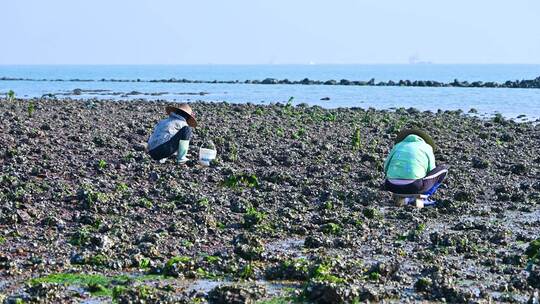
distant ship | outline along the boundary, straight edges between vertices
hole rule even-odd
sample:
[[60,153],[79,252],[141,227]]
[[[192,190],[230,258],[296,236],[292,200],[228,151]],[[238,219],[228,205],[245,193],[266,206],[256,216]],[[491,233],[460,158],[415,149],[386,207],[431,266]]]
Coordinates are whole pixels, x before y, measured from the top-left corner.
[[432,64],[432,62],[428,61],[424,61],[420,60],[418,55],[413,55],[409,57],[409,64]]

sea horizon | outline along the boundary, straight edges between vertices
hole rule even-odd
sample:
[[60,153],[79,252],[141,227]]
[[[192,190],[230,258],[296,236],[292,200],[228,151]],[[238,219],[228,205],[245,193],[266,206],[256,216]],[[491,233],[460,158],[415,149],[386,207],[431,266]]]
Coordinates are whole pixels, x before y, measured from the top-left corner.
[[[294,96],[294,103],[305,103],[329,108],[342,107],[371,107],[382,109],[401,107],[414,107],[424,110],[459,110],[468,111],[472,109],[489,116],[499,113],[510,118],[526,115],[528,120],[540,118],[540,89],[424,87],[335,86],[317,85],[276,84],[270,86],[262,84],[245,84],[245,80],[284,79],[298,81],[306,78],[318,81],[336,80],[367,81],[374,78],[376,82],[382,81],[417,80],[425,81],[430,80],[450,83],[456,79],[471,82],[475,81],[503,83],[507,81],[534,79],[540,76],[540,64],[363,64],[173,64],[133,64],[95,65],[91,64],[65,65],[45,64],[41,65],[0,65],[0,77],[33,79],[37,81],[0,80],[0,95],[12,89],[19,97],[30,98],[52,95],[59,97],[94,98],[115,100],[136,99],[156,100],[163,99],[175,102],[206,101],[240,103],[267,103],[285,102]],[[170,79],[186,79],[194,81],[206,81],[206,83],[171,83],[164,81]],[[211,83],[214,81],[231,82],[236,83]],[[123,80],[118,82],[109,80]]]

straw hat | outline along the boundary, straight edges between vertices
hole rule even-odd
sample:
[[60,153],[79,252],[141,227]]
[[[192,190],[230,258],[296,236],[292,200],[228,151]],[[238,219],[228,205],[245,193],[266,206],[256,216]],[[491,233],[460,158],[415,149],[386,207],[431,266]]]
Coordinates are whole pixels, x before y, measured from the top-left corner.
[[435,150],[436,146],[434,140],[425,132],[419,129],[404,129],[400,131],[395,140],[395,143],[398,143],[404,140],[407,136],[412,134],[416,135],[420,137]]
[[181,112],[181,113],[185,114],[186,118],[187,124],[192,127],[196,127],[197,126],[197,122],[195,118],[195,115],[193,111],[190,106],[186,103],[183,103],[176,106],[167,106],[166,109],[166,113],[169,114],[174,112],[175,113]]

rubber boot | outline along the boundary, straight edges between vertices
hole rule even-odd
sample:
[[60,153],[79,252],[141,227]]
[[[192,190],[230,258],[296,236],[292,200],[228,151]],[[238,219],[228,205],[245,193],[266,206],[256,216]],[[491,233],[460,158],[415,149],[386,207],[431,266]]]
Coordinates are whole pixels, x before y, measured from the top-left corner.
[[179,142],[179,146],[176,161],[177,159],[177,163],[185,163],[187,160],[188,162],[187,154],[189,147],[189,140],[180,140]]

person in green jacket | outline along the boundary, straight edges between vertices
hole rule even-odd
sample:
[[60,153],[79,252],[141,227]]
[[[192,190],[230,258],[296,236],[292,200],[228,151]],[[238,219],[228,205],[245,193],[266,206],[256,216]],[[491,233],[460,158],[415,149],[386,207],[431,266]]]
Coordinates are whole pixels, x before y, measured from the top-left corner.
[[[434,193],[440,185],[446,176],[449,168],[445,165],[436,166],[434,152],[435,144],[432,138],[424,131],[417,129],[404,129],[398,134],[395,145],[390,152],[384,164],[384,169],[386,177],[384,187],[387,190],[395,194],[416,196],[421,195],[428,197]],[[431,201],[426,201],[426,203],[434,203]]]

